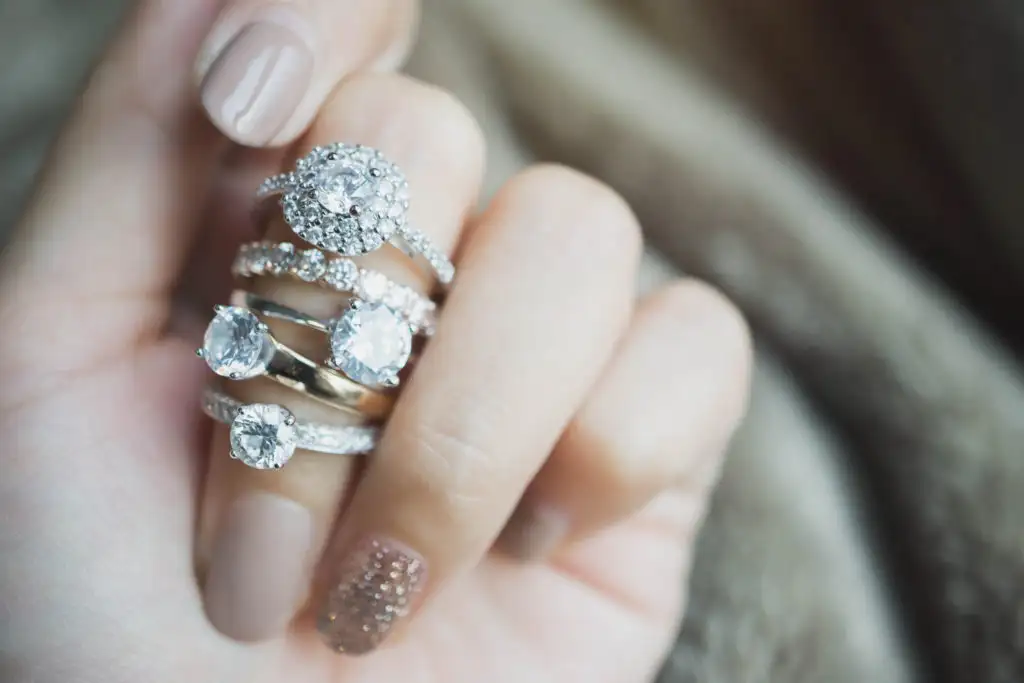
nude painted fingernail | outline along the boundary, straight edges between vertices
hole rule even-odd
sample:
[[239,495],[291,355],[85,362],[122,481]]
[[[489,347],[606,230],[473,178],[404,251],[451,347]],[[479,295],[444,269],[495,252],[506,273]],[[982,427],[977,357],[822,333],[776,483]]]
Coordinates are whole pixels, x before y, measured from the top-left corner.
[[536,561],[546,558],[566,539],[570,530],[568,517],[555,509],[545,506],[520,505],[509,520],[499,539],[499,548],[512,557],[522,561]]
[[314,521],[308,509],[293,501],[270,493],[256,492],[242,497],[230,507],[214,545],[204,588],[206,610],[211,623],[226,636],[243,641],[265,640],[284,632],[306,592],[310,578],[311,553],[314,541]]
[[317,623],[318,630],[329,647],[340,653],[356,655],[368,653],[380,645],[400,621],[408,615],[416,595],[422,588],[426,575],[426,566],[421,556],[403,545],[383,540],[371,540],[360,545],[345,561],[320,610]]
[[304,96],[312,78],[314,62],[313,51],[304,38],[283,23],[259,22],[247,25],[226,45],[211,65],[201,85],[201,101],[212,121],[233,139],[246,144],[258,145],[270,142],[292,117]]

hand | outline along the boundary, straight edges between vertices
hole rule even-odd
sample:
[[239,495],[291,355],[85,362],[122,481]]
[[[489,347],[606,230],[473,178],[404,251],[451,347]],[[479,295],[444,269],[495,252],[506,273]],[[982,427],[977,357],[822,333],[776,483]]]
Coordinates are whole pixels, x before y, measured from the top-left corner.
[[[597,182],[557,166],[529,169],[507,183],[481,213],[475,213],[483,156],[481,136],[470,116],[450,96],[403,77],[352,71],[395,64],[408,46],[414,8],[404,0],[311,0],[275,6],[237,0],[218,14],[211,0],[143,1],[98,69],[59,144],[0,269],[0,443],[4,443],[0,489],[0,676],[6,681],[534,681],[635,681],[654,674],[678,624],[693,538],[726,444],[743,411],[749,371],[749,340],[736,309],[704,284],[681,280],[635,303],[632,289],[640,249],[639,228],[623,201]],[[227,458],[224,429],[201,417],[197,402],[208,373],[193,352],[210,303],[225,300],[227,267],[245,231],[252,177],[282,164],[282,152],[242,152],[223,143],[224,135],[249,145],[281,145],[299,138],[299,149],[336,140],[373,145],[395,160],[410,179],[413,222],[457,257],[459,274],[441,312],[438,327],[403,389],[377,452],[357,472],[351,459],[300,453],[281,471],[257,472]],[[415,588],[407,609],[388,614],[384,629],[360,628],[382,608],[360,585],[370,547],[387,547],[415,569],[388,587]],[[254,380],[231,386],[242,400],[287,400],[301,419],[336,420],[338,414]],[[261,279],[253,287],[314,313],[338,302],[309,285]],[[424,292],[428,282],[392,249],[363,261]],[[217,131],[196,111],[192,60],[198,49],[204,106]],[[291,237],[279,218],[268,229],[273,240]],[[279,328],[297,346],[311,341]]]

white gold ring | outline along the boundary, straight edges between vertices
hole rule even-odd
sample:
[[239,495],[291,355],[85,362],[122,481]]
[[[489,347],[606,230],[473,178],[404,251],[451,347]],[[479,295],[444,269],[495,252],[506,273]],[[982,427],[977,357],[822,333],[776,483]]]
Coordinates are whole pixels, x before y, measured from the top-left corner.
[[360,415],[371,420],[383,420],[389,415],[394,401],[394,396],[373,389],[303,356],[274,338],[269,329],[253,312],[244,307],[234,306],[217,306],[215,316],[205,331],[203,347],[196,352],[217,375],[233,380],[242,380],[265,377],[335,408]]
[[316,423],[299,422],[285,407],[274,404],[245,404],[212,387],[207,387],[203,392],[202,405],[204,413],[217,421],[230,425],[231,456],[251,467],[259,469],[279,469],[289,460],[297,449],[336,455],[361,455],[371,452],[376,446],[378,429],[365,426],[338,426]]
[[351,379],[371,388],[391,388],[399,385],[399,375],[411,357],[415,330],[396,313],[383,304],[373,304],[354,299],[337,318],[322,320],[245,290],[235,290],[231,296],[231,304],[268,318],[277,319],[312,329],[327,335],[329,339],[330,353],[325,365],[342,372]]
[[436,323],[436,302],[410,288],[396,283],[380,272],[361,268],[351,259],[346,257],[329,258],[316,248],[298,251],[292,243],[254,242],[240,246],[232,267],[233,275],[242,278],[262,276],[284,277],[289,276],[339,292],[349,293],[361,300],[373,304],[381,303],[402,316],[417,333],[432,334]]
[[300,238],[323,250],[349,256],[367,254],[389,242],[411,256],[420,255],[425,258],[442,284],[449,285],[455,274],[455,269],[449,258],[422,233],[408,224],[409,189],[404,174],[380,152],[370,147],[336,143],[316,148],[297,162],[295,171],[267,178],[256,193],[259,199],[279,195],[285,221]]

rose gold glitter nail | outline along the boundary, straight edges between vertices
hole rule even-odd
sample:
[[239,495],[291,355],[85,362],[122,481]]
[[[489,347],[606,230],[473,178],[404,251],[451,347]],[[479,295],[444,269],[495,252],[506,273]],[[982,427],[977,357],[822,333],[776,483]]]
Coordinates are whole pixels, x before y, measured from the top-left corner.
[[397,622],[408,614],[412,603],[425,578],[425,563],[419,555],[396,543],[373,540],[360,546],[350,555],[340,571],[336,582],[328,594],[318,617],[317,628],[329,647],[341,653],[357,655],[371,652],[386,638]]

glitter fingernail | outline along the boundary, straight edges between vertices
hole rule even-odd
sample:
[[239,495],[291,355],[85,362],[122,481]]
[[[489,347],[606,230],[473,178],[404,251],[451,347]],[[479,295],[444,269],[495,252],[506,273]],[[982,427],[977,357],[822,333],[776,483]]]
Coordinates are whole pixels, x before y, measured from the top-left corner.
[[328,646],[340,653],[355,655],[367,653],[375,649],[389,634],[397,623],[408,614],[416,594],[422,587],[426,574],[426,568],[422,557],[400,544],[387,541],[372,540],[360,546],[349,556],[327,596],[318,618],[317,627]]

